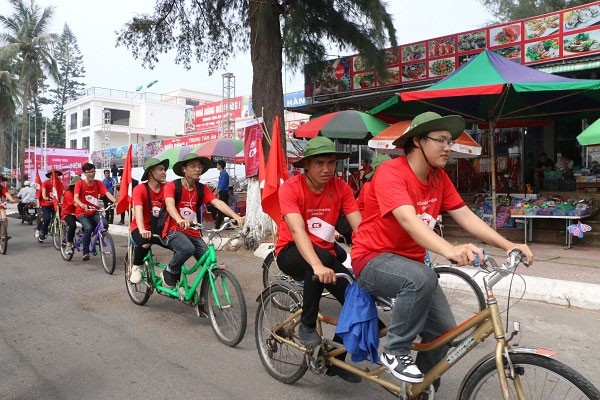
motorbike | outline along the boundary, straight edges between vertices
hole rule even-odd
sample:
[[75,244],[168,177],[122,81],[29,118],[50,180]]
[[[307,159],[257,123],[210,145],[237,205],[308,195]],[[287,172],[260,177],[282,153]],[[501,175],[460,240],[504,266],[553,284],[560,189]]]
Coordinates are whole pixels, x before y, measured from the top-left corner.
[[23,211],[20,216],[21,220],[21,224],[26,222],[30,225],[32,225],[34,221],[36,221],[38,217],[38,211],[35,203],[24,203],[23,207],[22,208]]

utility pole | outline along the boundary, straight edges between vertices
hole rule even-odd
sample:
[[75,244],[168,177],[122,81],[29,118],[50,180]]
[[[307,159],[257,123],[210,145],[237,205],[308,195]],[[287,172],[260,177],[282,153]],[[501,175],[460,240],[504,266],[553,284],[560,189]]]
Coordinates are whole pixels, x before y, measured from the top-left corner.
[[110,169],[110,164],[111,160],[109,156],[110,142],[110,135],[111,115],[111,111],[107,109],[103,109],[103,115],[102,124],[103,138],[102,149],[103,169]]

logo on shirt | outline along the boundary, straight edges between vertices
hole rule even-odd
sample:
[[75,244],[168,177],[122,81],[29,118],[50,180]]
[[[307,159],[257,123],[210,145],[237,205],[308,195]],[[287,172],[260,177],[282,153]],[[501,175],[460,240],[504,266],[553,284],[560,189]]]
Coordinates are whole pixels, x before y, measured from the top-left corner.
[[323,240],[328,242],[333,243],[335,238],[335,227],[327,222],[317,217],[312,217],[307,221],[308,231],[315,236]]
[[152,209],[152,216],[154,217],[158,217],[160,213],[161,209],[161,207],[159,207],[153,206]]

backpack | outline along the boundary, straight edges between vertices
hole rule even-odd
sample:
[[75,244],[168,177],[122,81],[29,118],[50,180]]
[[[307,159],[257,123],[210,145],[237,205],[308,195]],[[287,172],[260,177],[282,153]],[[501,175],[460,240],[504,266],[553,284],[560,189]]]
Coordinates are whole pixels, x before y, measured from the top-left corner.
[[[151,195],[148,183],[145,183],[148,201],[148,208],[150,211],[150,229],[152,233],[162,236],[163,228],[167,222],[171,222],[166,220],[171,218],[167,211],[164,201],[158,216],[155,217],[151,212],[152,208]],[[198,199],[198,207],[196,211],[197,215],[200,215],[200,209],[202,205],[204,190],[204,186],[201,182],[196,182],[196,188]],[[176,206],[178,204],[181,198],[182,188],[181,178],[174,181],[175,189],[174,201]]]

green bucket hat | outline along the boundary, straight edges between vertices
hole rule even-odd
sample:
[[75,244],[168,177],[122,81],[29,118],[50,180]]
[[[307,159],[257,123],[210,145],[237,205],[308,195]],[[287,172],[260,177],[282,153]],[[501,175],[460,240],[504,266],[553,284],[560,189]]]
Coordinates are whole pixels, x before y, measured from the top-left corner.
[[173,170],[176,175],[183,177],[184,173],[182,169],[185,164],[190,161],[194,160],[198,160],[202,163],[203,167],[202,175],[209,169],[215,167],[214,163],[208,158],[198,155],[194,153],[187,153],[183,158],[183,159],[177,162],[173,166]]
[[367,179],[371,179],[372,175],[374,174],[376,169],[384,162],[391,159],[388,155],[382,154],[376,156],[373,160],[371,165],[373,169],[372,171],[364,176]]
[[447,131],[451,133],[453,139],[459,136],[465,130],[465,121],[460,115],[451,115],[443,117],[435,112],[426,112],[416,116],[412,121],[410,125],[402,135],[393,142],[393,146],[403,146],[407,139],[434,131]]
[[168,159],[162,160],[155,158],[151,158],[147,160],[146,160],[143,166],[144,172],[140,180],[141,181],[146,181],[148,180],[149,170],[154,167],[161,164],[164,165],[166,171],[168,169],[170,161]]
[[75,185],[77,181],[81,180],[81,177],[78,175],[74,175],[76,176],[71,177],[71,179],[69,183],[69,186],[71,186]]
[[342,152],[336,150],[333,142],[329,138],[318,136],[309,140],[303,152],[303,157],[297,161],[292,164],[295,168],[303,168],[303,161],[308,158],[313,156],[329,154],[334,154],[338,160],[348,158],[351,154],[348,152]]

